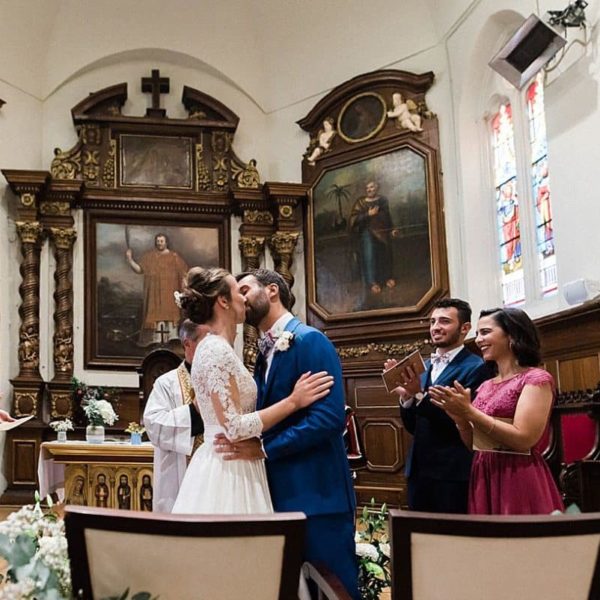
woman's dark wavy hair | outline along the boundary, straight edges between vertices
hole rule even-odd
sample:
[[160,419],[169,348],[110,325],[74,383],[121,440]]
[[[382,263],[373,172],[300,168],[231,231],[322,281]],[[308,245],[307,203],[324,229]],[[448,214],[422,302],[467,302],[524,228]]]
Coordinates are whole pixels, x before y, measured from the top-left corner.
[[204,324],[212,318],[214,305],[218,297],[223,296],[231,301],[231,292],[229,284],[225,278],[231,274],[226,270],[221,268],[211,268],[193,267],[188,272],[185,278],[183,291],[180,297],[181,307],[184,317],[198,324]]
[[541,363],[541,352],[539,336],[536,326],[528,315],[522,310],[515,308],[494,308],[481,311],[479,317],[491,317],[495,322],[507,335],[511,341],[510,347],[520,366],[539,366]]

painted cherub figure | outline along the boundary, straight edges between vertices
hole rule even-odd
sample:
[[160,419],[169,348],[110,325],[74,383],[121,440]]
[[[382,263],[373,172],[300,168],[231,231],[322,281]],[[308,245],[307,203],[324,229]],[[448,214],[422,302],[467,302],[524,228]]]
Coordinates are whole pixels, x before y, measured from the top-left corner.
[[398,127],[417,132],[423,131],[422,126],[421,128],[422,119],[420,115],[417,111],[417,106],[410,98],[405,102],[401,94],[396,92],[392,96],[392,109],[387,112],[387,116],[390,118],[396,118]]
[[332,118],[328,117],[323,122],[323,127],[319,131],[317,136],[309,148],[310,153],[307,157],[307,161],[309,165],[314,166],[319,157],[330,148],[333,139],[337,133],[334,127],[334,122]]

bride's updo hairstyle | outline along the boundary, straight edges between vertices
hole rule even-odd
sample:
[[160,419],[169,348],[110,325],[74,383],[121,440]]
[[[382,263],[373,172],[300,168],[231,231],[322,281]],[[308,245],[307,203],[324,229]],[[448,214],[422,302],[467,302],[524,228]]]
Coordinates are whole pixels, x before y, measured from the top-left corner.
[[231,301],[231,294],[229,282],[225,278],[231,274],[227,270],[220,268],[211,268],[193,267],[188,272],[184,281],[184,288],[179,297],[179,303],[185,317],[199,324],[206,323],[213,315],[213,308],[218,297],[223,296]]

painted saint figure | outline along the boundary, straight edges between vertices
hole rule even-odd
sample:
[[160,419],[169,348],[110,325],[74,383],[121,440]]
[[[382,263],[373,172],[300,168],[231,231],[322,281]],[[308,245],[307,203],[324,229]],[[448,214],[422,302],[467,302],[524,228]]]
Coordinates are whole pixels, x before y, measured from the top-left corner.
[[85,482],[84,478],[81,476],[77,476],[74,481],[72,489],[70,496],[67,501],[68,504],[78,506],[85,506],[86,504],[85,492],[84,488]]
[[393,260],[391,239],[397,236],[397,231],[393,227],[388,200],[383,196],[379,195],[379,186],[376,181],[372,180],[366,184],[366,195],[356,200],[351,210],[349,226],[352,234],[358,234],[361,275],[364,285],[374,294],[380,294],[384,286],[391,289],[397,285],[392,271]]
[[106,476],[100,472],[97,477],[97,482],[95,488],[95,498],[97,507],[107,508],[108,506],[109,489],[106,483]]
[[[173,300],[174,292],[181,289],[183,279],[189,269],[186,263],[176,252],[169,249],[169,241],[165,233],[158,233],[155,237],[155,248],[144,253],[138,261],[134,261],[132,248],[126,248],[126,258],[131,269],[136,273],[144,276],[143,302],[143,323],[140,338],[140,345],[146,345],[153,342],[165,343],[170,339],[177,336],[176,326],[180,319],[180,312]],[[167,339],[163,338],[167,334]]]
[[140,502],[140,511],[152,511],[153,489],[151,483],[151,479],[149,475],[145,474],[142,478],[142,485],[139,492]]
[[117,496],[118,508],[127,510],[131,509],[131,488],[129,484],[127,475],[122,474],[120,477],[120,483],[117,490]]

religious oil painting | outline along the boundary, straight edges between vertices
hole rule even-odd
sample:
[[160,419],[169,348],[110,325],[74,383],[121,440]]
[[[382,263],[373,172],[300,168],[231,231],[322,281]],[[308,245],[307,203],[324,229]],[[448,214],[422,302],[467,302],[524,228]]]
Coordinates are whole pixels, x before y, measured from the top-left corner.
[[366,311],[388,311],[415,306],[431,288],[433,281],[430,236],[427,158],[415,149],[407,146],[397,150],[325,171],[313,188],[310,202],[309,257],[309,302],[327,320],[358,318]]
[[147,353],[158,347],[178,347],[178,327],[181,317],[181,312],[175,301],[175,292],[182,290],[184,276],[192,266],[214,267],[227,265],[224,236],[226,235],[223,222],[194,223],[194,219],[180,220],[156,219],[123,221],[123,219],[96,218],[92,214],[87,224],[89,239],[86,250],[86,365],[117,368],[138,365]]
[[191,189],[193,180],[192,173],[192,143],[190,138],[186,137],[152,136],[146,135],[120,135],[121,164],[121,186],[132,186],[153,187],[158,186],[172,188]]
[[386,105],[384,99],[378,94],[367,92],[354,97],[341,109],[338,121],[338,131],[341,137],[346,141],[350,143],[362,142],[371,138],[377,134],[385,124],[386,116]]

